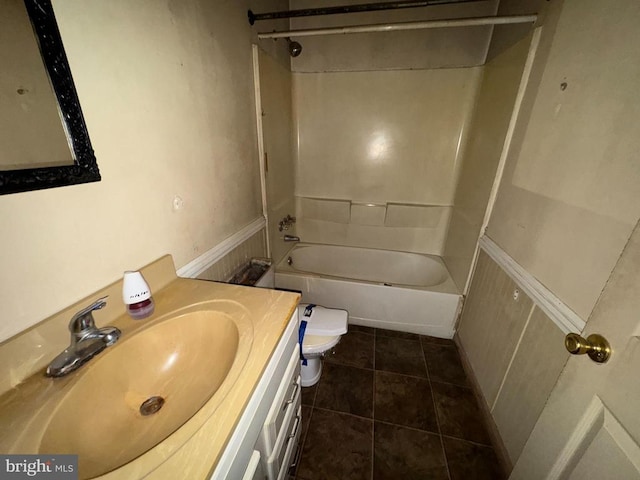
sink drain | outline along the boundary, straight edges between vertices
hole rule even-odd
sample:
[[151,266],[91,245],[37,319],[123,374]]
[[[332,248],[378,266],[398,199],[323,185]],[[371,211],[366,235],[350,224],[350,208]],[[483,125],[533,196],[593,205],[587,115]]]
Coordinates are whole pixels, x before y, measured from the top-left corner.
[[151,415],[157,413],[163,406],[165,402],[164,398],[160,396],[152,396],[143,402],[140,406],[139,410],[142,415],[145,416]]

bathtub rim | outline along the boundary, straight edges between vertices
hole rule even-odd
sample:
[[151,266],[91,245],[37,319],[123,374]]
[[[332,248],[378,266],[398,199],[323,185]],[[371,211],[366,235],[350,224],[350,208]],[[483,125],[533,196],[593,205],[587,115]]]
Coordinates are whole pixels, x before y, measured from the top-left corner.
[[[323,244],[307,242],[301,242],[295,244],[285,253],[280,261],[276,264],[275,273],[323,278],[373,285],[414,290],[429,291],[439,293],[457,295],[461,295],[454,282],[443,258],[437,255],[414,252],[365,247],[343,245],[331,244]],[[322,247],[328,246],[379,251],[389,251],[423,256],[432,258],[439,263],[446,273],[447,277],[444,281],[439,284],[430,286],[419,286],[393,283],[393,284],[332,275],[323,274],[295,269],[287,263],[287,260],[293,250],[300,247],[307,247],[311,247],[315,246]]]

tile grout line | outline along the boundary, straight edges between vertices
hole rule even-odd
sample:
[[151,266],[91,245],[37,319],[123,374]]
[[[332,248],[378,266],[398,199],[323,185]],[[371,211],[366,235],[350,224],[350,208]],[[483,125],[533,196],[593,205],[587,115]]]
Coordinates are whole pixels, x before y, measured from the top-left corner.
[[413,426],[382,420],[376,420],[378,423],[387,425],[392,426],[399,427],[403,429],[434,435],[439,436],[441,435],[438,432],[430,430],[425,429],[421,429]]
[[470,440],[463,438],[458,437],[451,435],[444,435],[443,433],[442,437],[464,442],[478,446],[495,450],[492,444],[486,444],[475,441]]
[[448,385],[465,389],[472,390],[472,388],[468,385],[467,384],[463,385],[456,383],[449,382],[438,380],[434,380],[431,382],[439,384]]
[[[371,417],[365,417],[351,413],[322,407],[313,407],[313,410],[320,410],[326,412],[334,413],[351,417],[358,419],[372,421],[374,420],[379,423],[399,427],[410,430],[440,436],[439,432],[426,429],[423,429],[408,425],[382,420],[376,420]],[[491,447],[488,445],[448,435],[441,435],[444,437],[455,439],[482,446]]]
[[430,389],[431,391],[432,399],[434,410],[435,417],[438,430],[438,434],[441,445],[442,453],[448,478],[451,480],[451,475],[449,467],[449,464],[444,446],[444,442],[441,428],[437,405],[436,406],[435,395],[432,385],[431,378],[428,365],[427,358],[424,347],[422,341],[420,341],[420,345],[422,353]]
[[347,412],[337,410],[333,410],[328,408],[320,407],[313,407],[314,409],[319,410],[326,412],[336,413],[338,414],[347,416],[352,417],[358,419],[371,421],[374,418],[370,417],[366,417]]
[[431,382],[459,387],[471,390],[471,387],[467,384],[456,383],[439,380],[430,380],[430,378],[413,375],[386,370],[378,370],[359,366],[355,365],[332,360],[327,362],[331,364],[370,371],[379,372],[401,376],[411,378],[423,380],[429,380]]
[[[311,402],[311,407],[314,408],[315,408],[316,399],[318,392],[321,380],[322,374],[321,374],[319,379],[315,386],[312,403]],[[324,370],[324,365],[322,367]]]
[[372,360],[373,370],[373,393],[372,406],[371,445],[372,450],[371,451],[371,480],[374,480],[375,456],[375,406],[376,384],[376,371],[375,369],[376,365],[375,361],[376,357],[376,338],[377,336],[376,331],[377,331],[374,327],[373,336],[373,356]]

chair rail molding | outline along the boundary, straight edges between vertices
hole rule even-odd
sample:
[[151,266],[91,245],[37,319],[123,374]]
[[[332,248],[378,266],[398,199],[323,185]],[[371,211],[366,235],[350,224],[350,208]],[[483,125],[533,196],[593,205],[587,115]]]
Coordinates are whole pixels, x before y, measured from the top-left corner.
[[177,276],[185,278],[195,278],[238,246],[250,238],[261,230],[267,225],[264,217],[260,216],[250,223],[220,243],[177,270]]
[[479,241],[480,248],[486,252],[522,289],[534,302],[565,334],[574,332],[581,333],[585,327],[586,322],[553,293],[492,240],[484,234]]

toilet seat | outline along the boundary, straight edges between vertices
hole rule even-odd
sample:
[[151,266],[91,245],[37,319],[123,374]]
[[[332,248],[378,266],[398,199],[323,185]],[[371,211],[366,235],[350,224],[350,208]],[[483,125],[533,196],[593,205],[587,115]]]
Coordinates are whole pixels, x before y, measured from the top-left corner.
[[340,336],[329,336],[307,335],[305,334],[302,347],[303,354],[308,355],[324,353],[326,351],[334,347],[340,340]]

